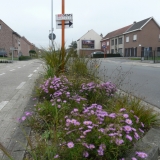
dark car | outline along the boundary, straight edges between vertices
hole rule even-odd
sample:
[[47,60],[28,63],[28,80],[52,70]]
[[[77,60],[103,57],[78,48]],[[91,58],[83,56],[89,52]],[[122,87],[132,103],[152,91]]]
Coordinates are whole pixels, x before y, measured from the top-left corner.
[[93,55],[104,55],[104,52],[98,51],[94,51],[96,52],[92,52],[90,55],[91,58],[96,57]]
[[7,53],[4,51],[0,51],[0,57],[7,57]]

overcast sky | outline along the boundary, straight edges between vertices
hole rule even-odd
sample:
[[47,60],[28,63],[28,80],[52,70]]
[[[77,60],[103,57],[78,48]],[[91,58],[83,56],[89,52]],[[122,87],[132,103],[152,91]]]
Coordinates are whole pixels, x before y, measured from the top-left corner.
[[[65,29],[65,36],[66,48],[73,41],[77,40],[82,36],[89,30],[93,29],[95,31],[99,34],[103,34],[104,37],[107,33],[131,24],[135,21],[137,22],[150,17],[154,17],[156,21],[160,24],[160,0],[65,0],[65,13],[68,14],[73,13],[73,28]],[[16,32],[22,36],[25,36],[30,42],[35,44],[38,47],[42,47],[47,48],[49,45],[49,41],[48,36],[51,29],[51,0],[0,0],[0,19],[6,23],[9,26]],[[56,38],[55,42],[59,47],[61,44],[61,29],[56,29],[55,14],[61,14],[61,8],[62,0],[53,0],[53,21],[54,33],[56,34]]]

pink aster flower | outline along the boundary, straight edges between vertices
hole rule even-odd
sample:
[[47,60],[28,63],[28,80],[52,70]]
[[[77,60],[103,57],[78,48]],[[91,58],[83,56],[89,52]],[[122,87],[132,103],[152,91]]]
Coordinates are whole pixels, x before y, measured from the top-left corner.
[[92,144],[90,144],[89,147],[91,149],[95,148],[96,147]]
[[117,145],[120,145],[125,142],[121,139],[116,139],[116,141],[115,141]]
[[131,141],[132,141],[132,137],[128,135],[126,135],[126,138]]
[[59,155],[55,155],[54,158],[54,159],[59,158]]
[[124,130],[127,132],[129,132],[133,129],[131,127],[127,125],[128,126],[124,126]]
[[125,122],[130,125],[132,125],[132,120],[128,119],[126,119]]
[[144,125],[141,121],[141,126],[144,127]]
[[26,117],[24,116],[20,119],[23,121],[27,120],[26,119]]
[[141,158],[147,158],[148,156],[146,153],[142,152],[136,152],[137,156]]
[[143,133],[145,132],[143,130],[139,128],[139,130],[142,134]]
[[90,154],[86,151],[84,151],[83,154],[83,156],[87,158],[89,155]]
[[75,112],[78,112],[78,109],[76,108],[75,107],[73,111]]
[[67,144],[68,148],[73,148],[74,147],[74,143],[72,142],[70,142]]
[[136,160],[138,159],[134,157],[133,156],[131,160]]
[[90,121],[84,121],[83,124],[87,125],[91,125],[93,123]]
[[123,114],[124,119],[125,118],[128,118],[130,116],[127,114]]
[[112,113],[108,115],[110,118],[115,118],[116,117],[116,113]]
[[118,111],[122,112],[126,110],[125,108],[122,108]]
[[134,134],[135,139],[138,140],[140,137],[136,131]]

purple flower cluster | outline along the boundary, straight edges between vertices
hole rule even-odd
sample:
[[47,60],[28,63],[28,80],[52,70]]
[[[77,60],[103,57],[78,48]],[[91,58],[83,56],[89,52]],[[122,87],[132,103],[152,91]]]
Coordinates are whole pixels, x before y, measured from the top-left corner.
[[67,96],[71,93],[67,92],[69,87],[67,87],[71,85],[66,77],[62,76],[63,77],[59,78],[55,76],[52,78],[50,78],[45,81],[41,86],[40,84],[41,93],[45,93],[46,95],[50,95],[48,96],[52,98],[49,99],[60,97],[64,92],[66,95]]
[[117,91],[116,87],[113,83],[109,82],[105,82],[107,83],[102,83],[100,86],[100,88],[105,89],[106,92],[108,96],[112,95]]
[[[70,138],[72,133],[76,137],[75,140],[78,141],[78,144],[83,146],[84,148],[83,157],[89,157],[91,151],[95,150],[95,154],[96,153],[100,156],[104,156],[105,154],[105,150],[107,146],[102,140],[101,142],[101,138],[105,136],[112,144],[118,147],[118,146],[122,147],[122,144],[128,143],[132,145],[134,144],[134,142],[140,138],[140,134],[143,130],[139,128],[138,130],[133,127],[134,124],[126,110],[127,109],[121,108],[118,113],[109,113],[105,111],[101,105],[96,104],[92,104],[92,105],[85,107],[84,107],[82,111],[79,111],[79,109],[75,108],[71,111],[70,119],[69,116],[65,116],[66,122],[66,126],[65,131],[67,136],[68,134]],[[97,139],[99,140],[99,144],[92,144],[89,138],[93,136],[91,135],[96,133]],[[145,127],[143,123],[139,124],[143,127]],[[121,121],[121,123],[117,122]],[[74,147],[74,145],[71,146]]]
[[91,82],[87,84],[83,83],[81,86],[80,92],[83,93],[85,93],[87,96],[90,92],[92,93],[96,92],[98,90],[105,91],[107,96],[112,96],[117,90],[115,85],[110,82],[103,83],[101,84],[97,84],[93,82]]
[[27,111],[26,110],[25,115],[18,119],[19,122],[22,122],[26,120],[27,118],[28,117],[32,115],[32,112]]

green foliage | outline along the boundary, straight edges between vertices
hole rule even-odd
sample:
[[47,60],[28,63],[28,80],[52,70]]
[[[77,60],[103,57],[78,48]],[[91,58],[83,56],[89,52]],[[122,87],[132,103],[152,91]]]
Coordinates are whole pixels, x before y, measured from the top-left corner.
[[20,56],[19,59],[19,61],[26,60],[30,60],[32,58],[29,56]]
[[[60,73],[64,72],[63,67],[64,65],[64,69],[67,62],[70,57],[71,53],[69,52],[67,55],[65,49],[64,50],[60,49],[58,51],[52,50],[49,51],[45,50],[42,52],[42,58],[44,61],[46,65],[46,68],[45,68],[47,72],[46,73],[46,77],[52,77],[53,73],[54,74],[58,76]],[[64,62],[62,62],[62,54],[64,54]],[[49,71],[48,73],[48,70],[53,70],[53,72],[51,72]]]

